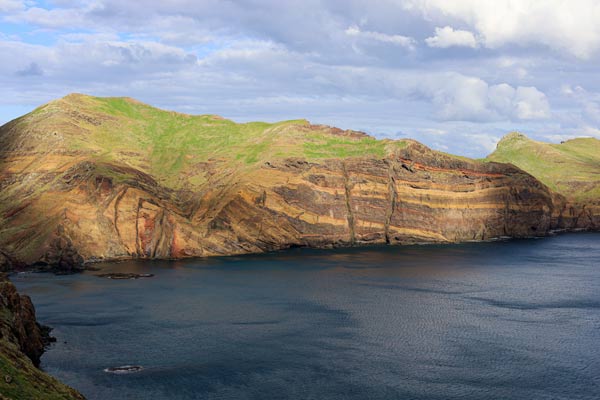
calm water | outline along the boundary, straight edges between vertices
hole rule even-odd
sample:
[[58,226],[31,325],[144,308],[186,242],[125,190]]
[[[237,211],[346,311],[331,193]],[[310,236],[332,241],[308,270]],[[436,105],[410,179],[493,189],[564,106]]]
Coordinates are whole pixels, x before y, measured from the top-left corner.
[[[120,281],[96,277],[94,272],[77,275],[21,274],[12,278],[22,292],[32,295],[41,322],[52,325],[58,341],[41,360],[44,369],[92,399],[469,399],[497,398],[514,399],[600,399],[600,234],[573,234],[546,239],[444,246],[387,247],[323,251],[297,250],[268,255],[174,262],[132,262],[102,265],[103,271],[154,272],[154,278]],[[103,372],[104,368],[129,364],[142,365],[144,371],[122,375]]]

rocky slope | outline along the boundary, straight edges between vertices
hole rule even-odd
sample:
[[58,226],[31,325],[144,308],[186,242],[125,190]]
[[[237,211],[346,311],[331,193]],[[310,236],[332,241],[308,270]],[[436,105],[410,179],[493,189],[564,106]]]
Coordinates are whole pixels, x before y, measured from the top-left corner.
[[380,243],[451,242],[488,239],[501,236],[521,237],[546,234],[553,229],[597,229],[600,225],[600,211],[595,197],[575,202],[513,165],[488,161],[477,161],[436,152],[413,140],[376,140],[362,133],[312,125],[305,121],[237,124],[212,115],[192,116],[159,110],[127,98],[98,98],[74,94],[50,103],[0,128],[0,263],[6,268],[35,263],[70,269],[84,261],[129,258],[165,258],[237,254],[268,251],[295,246],[343,246]]
[[36,321],[34,308],[28,296],[19,295],[14,286],[8,280],[4,274],[0,274],[0,399],[83,399],[84,397],[74,390],[61,383],[37,368],[44,348],[44,339],[43,328]]

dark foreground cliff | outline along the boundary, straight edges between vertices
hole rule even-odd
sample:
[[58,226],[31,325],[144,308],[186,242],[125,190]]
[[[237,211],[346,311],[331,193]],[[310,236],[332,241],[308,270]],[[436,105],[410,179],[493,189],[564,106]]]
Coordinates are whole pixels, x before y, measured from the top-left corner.
[[44,349],[44,329],[36,321],[34,308],[29,297],[19,294],[13,284],[7,279],[5,274],[0,274],[0,399],[21,400],[81,399],[85,398],[73,389],[61,383],[37,368]]
[[600,207],[598,197],[572,198],[513,165],[486,160],[478,161],[439,153],[411,140],[377,140],[359,132],[348,131],[296,121],[237,124],[212,115],[192,116],[159,110],[130,99],[71,95],[46,105],[0,128],[0,263],[5,269],[34,264],[70,269],[86,261],[132,258],[170,258],[254,253],[299,246],[315,247],[483,240],[504,236],[516,237],[543,236],[556,229],[599,229]]

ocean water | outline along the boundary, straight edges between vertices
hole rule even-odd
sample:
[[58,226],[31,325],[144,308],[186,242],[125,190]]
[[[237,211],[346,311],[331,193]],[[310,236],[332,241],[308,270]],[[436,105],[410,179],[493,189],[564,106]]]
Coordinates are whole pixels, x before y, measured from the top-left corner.
[[[265,255],[164,262],[129,262],[99,265],[103,271],[67,276],[27,273],[11,277],[21,292],[32,296],[40,322],[53,326],[58,342],[42,356],[42,369],[79,390],[90,399],[573,399],[600,399],[600,234],[582,232],[543,239],[441,246],[382,247],[327,250],[299,249]],[[115,271],[153,273],[154,277],[135,280],[111,280],[95,274]],[[126,374],[107,373],[106,368],[125,365],[142,365],[142,371]]]

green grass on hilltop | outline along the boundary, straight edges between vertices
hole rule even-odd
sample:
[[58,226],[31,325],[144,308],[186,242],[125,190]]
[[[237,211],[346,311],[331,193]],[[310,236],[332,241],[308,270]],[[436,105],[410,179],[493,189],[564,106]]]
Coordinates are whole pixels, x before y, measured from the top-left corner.
[[593,138],[580,138],[566,141],[560,144],[545,143],[532,140],[521,134],[514,132],[505,136],[498,144],[497,149],[486,159],[493,161],[511,163],[533,175],[552,189],[570,198],[581,200],[600,199],[600,140]]
[[198,164],[217,159],[223,169],[240,171],[251,169],[275,158],[300,157],[315,159],[369,156],[384,157],[389,149],[406,145],[403,141],[378,140],[371,137],[334,135],[327,126],[311,126],[307,120],[294,120],[275,123],[258,122],[238,123],[213,115],[190,115],[158,109],[129,98],[101,98],[77,94],[72,94],[37,109],[24,119],[46,132],[57,132],[66,137],[62,144],[69,150],[89,152],[99,161],[106,163],[116,162],[125,164],[149,173],[165,185],[176,188],[183,184],[201,184],[207,180],[205,176],[198,175]]
[[303,145],[304,153],[307,158],[338,158],[366,156],[370,155],[384,158],[386,142],[372,138],[366,138],[358,140],[349,138],[320,135],[311,135]]
[[[312,124],[305,120],[293,120],[274,123],[260,122],[237,123],[214,115],[190,115],[158,109],[129,98],[102,98],[73,94],[47,104],[0,127],[0,172],[4,173],[4,184],[0,193],[0,220],[6,225],[0,232],[0,243],[8,244],[8,250],[31,262],[36,261],[59,225],[68,218],[67,209],[74,207],[87,213],[79,229],[89,230],[91,218],[97,218],[100,230],[114,203],[115,213],[124,188],[149,193],[189,215],[196,216],[199,208],[210,210],[198,223],[209,221],[221,212],[220,198],[224,197],[224,206],[243,188],[260,189],[260,186],[280,185],[286,174],[263,166],[268,163],[277,167],[291,157],[325,164],[322,160],[361,157],[371,160],[412,159],[418,166],[401,165],[414,172],[422,163],[433,167],[428,179],[436,180],[437,168],[453,168],[456,175],[471,175],[468,170],[512,173],[512,167],[477,164],[491,161],[511,163],[532,175],[556,192],[583,204],[600,201],[600,141],[596,139],[574,139],[561,144],[551,144],[534,141],[518,133],[509,134],[500,141],[495,152],[482,160],[474,160],[433,150],[411,139],[379,140],[356,132]],[[86,198],[103,203],[101,214],[88,214],[87,205],[79,203],[79,193],[90,194]],[[111,196],[107,197],[105,189],[112,184]],[[92,229],[84,241],[97,233]],[[413,179],[425,179],[423,175],[413,175]]]
[[[408,145],[409,140],[382,140],[309,124],[307,120],[296,120],[274,123],[258,122],[238,123],[213,115],[190,115],[158,109],[130,98],[103,98],[73,94],[41,107],[11,123],[13,127],[22,125],[23,133],[34,127],[38,133],[34,146],[45,152],[54,145],[38,139],[53,135],[62,137],[60,144],[66,151],[77,151],[104,165],[114,163],[133,167],[154,177],[161,184],[171,188],[194,187],[205,184],[210,175],[203,166],[207,162],[218,162],[218,174],[233,176],[234,172],[239,173],[258,168],[265,162],[279,158],[300,157],[310,160],[353,157],[382,157]],[[482,161],[510,162],[536,177],[555,191],[576,199],[589,199],[600,198],[600,142],[596,139],[574,139],[561,144],[551,144],[534,141],[518,133],[511,133],[501,140],[495,152]],[[463,157],[451,156],[460,160],[473,161]],[[123,175],[114,179],[127,179]]]

